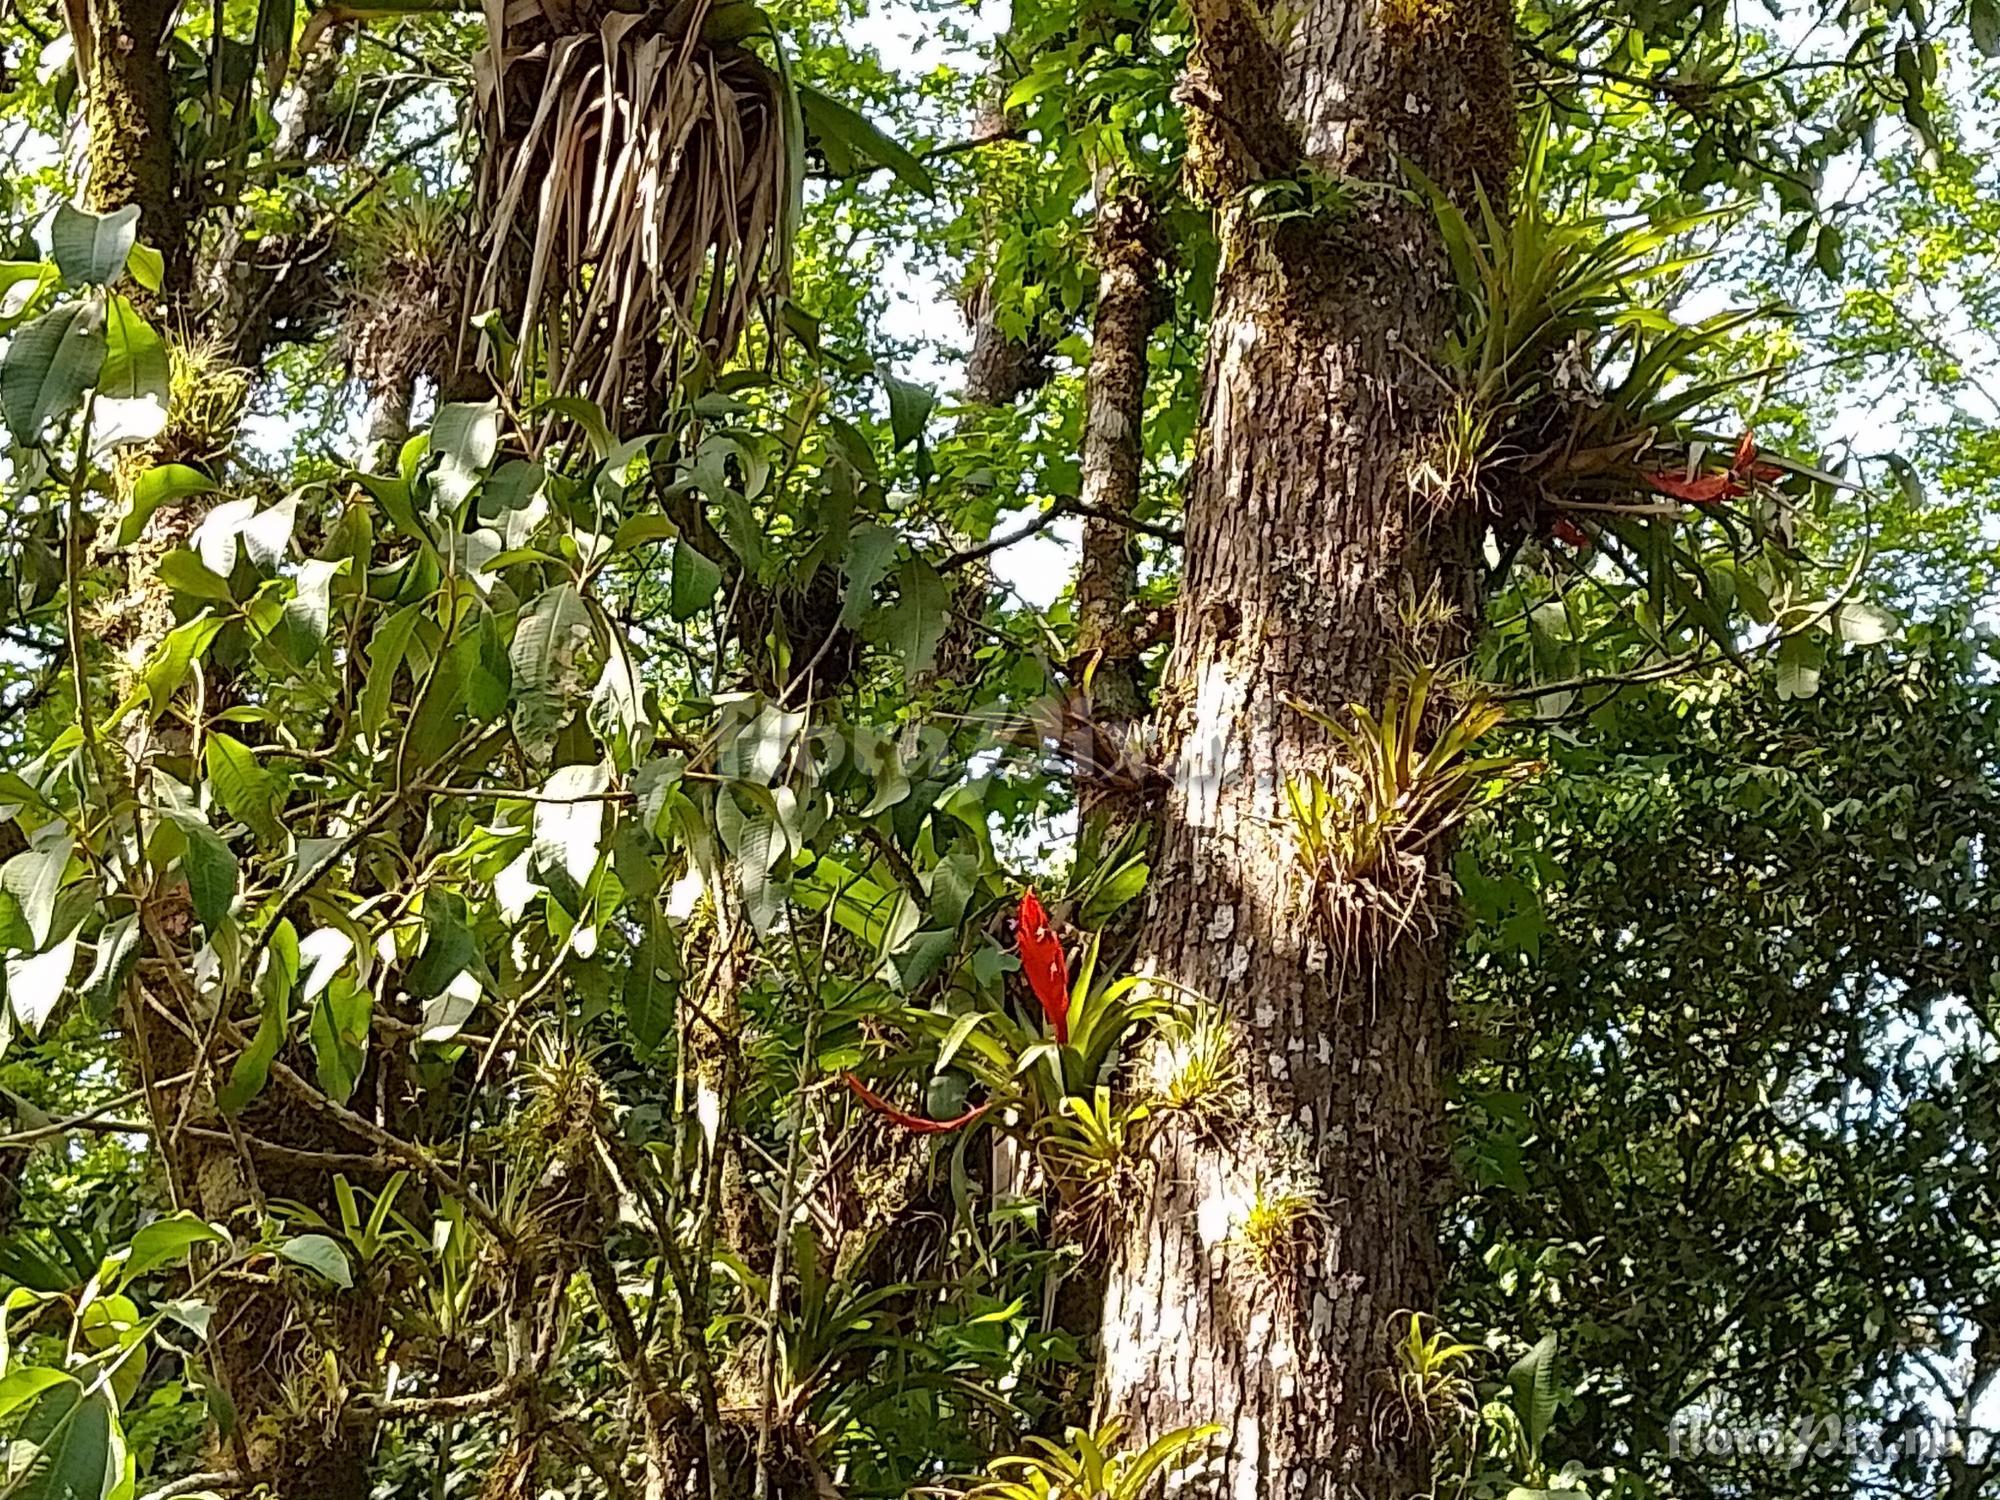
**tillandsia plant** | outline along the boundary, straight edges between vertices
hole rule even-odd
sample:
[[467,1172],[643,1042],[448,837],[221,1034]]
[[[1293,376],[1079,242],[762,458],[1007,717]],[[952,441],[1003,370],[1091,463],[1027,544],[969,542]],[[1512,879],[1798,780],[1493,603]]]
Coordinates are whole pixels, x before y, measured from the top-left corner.
[[1840,493],[1860,493],[1853,482],[1822,467],[1760,448],[1748,427],[1712,431],[1735,392],[1768,387],[1778,371],[1739,352],[1748,333],[1777,310],[1751,308],[1682,323],[1669,309],[1707,253],[1691,247],[1699,231],[1734,215],[1729,209],[1634,222],[1593,215],[1557,219],[1546,189],[1553,128],[1546,113],[1530,124],[1511,211],[1503,213],[1482,182],[1464,210],[1412,165],[1405,168],[1434,211],[1458,280],[1457,323],[1432,374],[1450,391],[1441,417],[1408,471],[1416,501],[1433,511],[1469,506],[1501,534],[1554,541],[1556,560],[1640,614],[1663,641],[1685,632],[1727,658],[1745,649],[1738,609],[1782,641],[1826,629],[1846,603],[1866,551],[1838,568],[1813,556],[1807,541]]
[[1203,1449],[1222,1433],[1222,1427],[1211,1424],[1165,1432],[1140,1451],[1123,1446],[1124,1423],[1115,1420],[1092,1430],[1070,1428],[1062,1445],[1042,1437],[1031,1438],[1032,1451],[998,1458],[990,1466],[991,1477],[971,1489],[967,1500],[1145,1500],[1164,1482],[1199,1466]]
[[1330,778],[1309,771],[1289,777],[1285,786],[1302,899],[1341,962],[1373,963],[1416,927],[1430,906],[1421,898],[1433,872],[1433,847],[1475,809],[1539,769],[1538,763],[1518,756],[1474,754],[1479,742],[1506,719],[1505,706],[1476,694],[1436,715],[1435,727],[1428,723],[1438,682],[1437,669],[1426,665],[1391,689],[1379,717],[1362,705],[1348,705],[1351,725],[1298,700],[1287,700],[1292,708],[1326,730],[1349,756]]

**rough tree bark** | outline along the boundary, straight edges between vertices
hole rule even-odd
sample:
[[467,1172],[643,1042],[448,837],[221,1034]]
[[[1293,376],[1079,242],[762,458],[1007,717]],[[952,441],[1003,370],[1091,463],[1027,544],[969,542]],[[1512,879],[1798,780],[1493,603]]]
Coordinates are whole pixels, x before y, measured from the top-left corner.
[[[1504,183],[1515,144],[1505,0],[1311,0],[1280,44],[1243,0],[1194,0],[1198,50],[1185,83],[1193,183],[1218,204],[1222,247],[1173,651],[1158,720],[1172,776],[1140,951],[1152,970],[1222,1005],[1233,1026],[1249,1124],[1218,1131],[1171,1119],[1152,1137],[1147,1191],[1120,1235],[1107,1295],[1099,1405],[1144,1436],[1211,1420],[1225,1427],[1202,1490],[1245,1500],[1397,1499],[1429,1489],[1428,1434],[1386,1396],[1391,1318],[1432,1304],[1436,1269],[1432,1215],[1444,1171],[1438,1065],[1445,1027],[1446,942],[1435,934],[1341,954],[1317,941],[1286,828],[1284,779],[1337,761],[1330,739],[1282,700],[1377,705],[1410,662],[1456,656],[1471,635],[1476,581],[1473,519],[1414,508],[1404,472],[1442,401],[1432,357],[1450,318],[1449,267],[1426,212],[1370,185],[1394,182],[1405,158],[1453,192]],[[1351,186],[1309,219],[1254,223],[1241,189],[1303,171]],[[1282,1234],[1252,1228],[1256,1203],[1294,1209]],[[1445,921],[1434,881],[1420,935]]]
[[1090,841],[1107,848],[1144,819],[1144,785],[1125,773],[1129,738],[1144,712],[1139,659],[1145,642],[1135,602],[1139,559],[1136,537],[1128,522],[1137,511],[1143,464],[1143,426],[1150,336],[1171,306],[1160,285],[1165,240],[1153,206],[1142,194],[1127,192],[1106,196],[1097,210],[1095,234],[1099,287],[1086,385],[1079,497],[1085,510],[1075,597],[1078,665],[1089,673],[1089,760],[1078,780],[1078,806]]

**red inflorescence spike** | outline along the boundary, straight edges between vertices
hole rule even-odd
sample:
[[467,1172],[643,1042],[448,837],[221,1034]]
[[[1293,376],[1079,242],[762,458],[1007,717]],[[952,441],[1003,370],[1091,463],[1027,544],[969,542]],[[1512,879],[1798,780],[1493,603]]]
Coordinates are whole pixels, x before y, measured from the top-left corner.
[[1029,984],[1050,1024],[1058,1044],[1067,1045],[1070,989],[1066,958],[1045,911],[1034,891],[1029,888],[1019,902],[1017,926],[1017,947]]
[[847,1085],[866,1107],[908,1131],[920,1134],[942,1134],[957,1130],[975,1121],[990,1108],[990,1101],[952,1120],[938,1121],[904,1111],[888,1103],[869,1089],[851,1072],[844,1072],[842,1076]]

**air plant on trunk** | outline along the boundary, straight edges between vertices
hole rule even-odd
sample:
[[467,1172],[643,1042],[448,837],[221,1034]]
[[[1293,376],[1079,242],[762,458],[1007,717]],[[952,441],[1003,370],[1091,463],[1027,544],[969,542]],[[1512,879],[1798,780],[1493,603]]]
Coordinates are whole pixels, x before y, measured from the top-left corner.
[[1456,325],[1433,374],[1451,390],[1443,416],[1408,474],[1413,496],[1433,512],[1472,503],[1494,520],[1587,545],[1591,532],[1620,515],[1660,516],[1662,495],[1698,502],[1754,497],[1749,519],[1760,534],[1788,537],[1789,504],[1775,483],[1795,473],[1823,480],[1815,470],[1785,461],[1753,463],[1704,480],[1733,439],[1706,437],[1692,425],[1731,390],[1767,379],[1768,369],[1740,363],[1709,379],[1703,373],[1727,363],[1734,337],[1760,314],[1742,309],[1683,324],[1665,310],[1705,254],[1687,249],[1692,235],[1719,215],[1622,223],[1598,215],[1555,223],[1542,179],[1551,131],[1546,120],[1528,131],[1521,180],[1508,215],[1478,188],[1470,216],[1412,166],[1405,169],[1430,201],[1453,264],[1458,296]]
[[1308,770],[1287,779],[1286,792],[1301,896],[1319,935],[1339,961],[1356,967],[1376,965],[1405,936],[1416,930],[1428,935],[1434,903],[1424,899],[1431,878],[1434,846],[1478,806],[1538,769],[1537,763],[1509,755],[1477,755],[1474,749],[1506,716],[1502,706],[1478,696],[1445,711],[1427,736],[1437,669],[1426,666],[1392,689],[1379,716],[1360,705],[1348,705],[1351,725],[1291,698],[1288,705],[1328,731],[1350,757],[1327,778]]
[[[783,293],[802,178],[803,129],[778,42],[763,11],[744,0],[693,0],[629,10],[590,0],[580,6],[487,0],[490,48],[479,63],[474,114],[483,149],[475,190],[481,231],[470,313],[501,308],[526,356],[518,368],[543,371],[550,391],[587,397],[614,414],[633,401],[648,405],[693,363],[724,361],[737,349],[752,311]],[[769,44],[770,62],[752,45],[761,37]]]

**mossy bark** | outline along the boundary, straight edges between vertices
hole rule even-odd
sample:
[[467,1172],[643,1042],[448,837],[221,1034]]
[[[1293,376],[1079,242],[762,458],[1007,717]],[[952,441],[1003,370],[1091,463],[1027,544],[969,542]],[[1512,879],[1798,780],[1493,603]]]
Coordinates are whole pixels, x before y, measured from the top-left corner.
[[[1151,1137],[1147,1189],[1119,1235],[1107,1295],[1098,1401],[1142,1439],[1209,1420],[1224,1426],[1213,1469],[1188,1492],[1251,1500],[1383,1500],[1429,1491],[1429,1427],[1390,1408],[1391,1320],[1433,1305],[1438,1267],[1433,1222],[1447,1171],[1440,1078],[1449,924],[1440,880],[1426,883],[1423,931],[1358,952],[1330,952],[1312,919],[1286,827],[1285,779],[1333,769],[1335,744],[1285,702],[1381,704],[1399,672],[1464,651],[1477,608],[1474,517],[1434,517],[1413,506],[1404,474],[1442,404],[1434,357],[1451,320],[1450,266],[1428,213],[1400,196],[1371,194],[1347,217],[1254,223],[1239,188],[1309,168],[1325,177],[1389,183],[1408,159],[1455,193],[1504,182],[1511,160],[1510,22],[1502,0],[1468,0],[1448,34],[1420,44],[1371,4],[1310,2],[1279,49],[1252,7],[1229,0],[1195,0],[1199,49],[1187,83],[1193,179],[1220,204],[1223,251],[1205,375],[1201,432],[1188,500],[1185,570],[1158,728],[1172,777],[1140,947],[1146,967],[1221,1006],[1232,1024],[1252,1127],[1222,1137],[1169,1115]],[[1270,1209],[1293,1210],[1276,1236]]]

